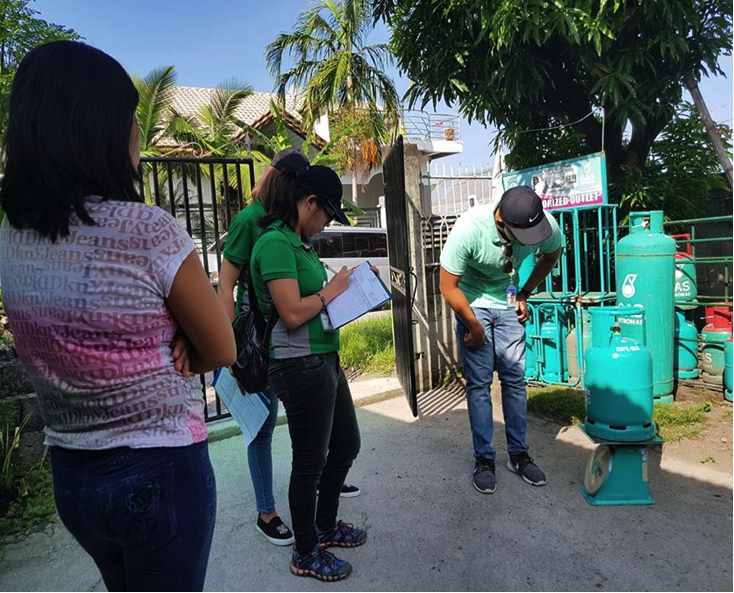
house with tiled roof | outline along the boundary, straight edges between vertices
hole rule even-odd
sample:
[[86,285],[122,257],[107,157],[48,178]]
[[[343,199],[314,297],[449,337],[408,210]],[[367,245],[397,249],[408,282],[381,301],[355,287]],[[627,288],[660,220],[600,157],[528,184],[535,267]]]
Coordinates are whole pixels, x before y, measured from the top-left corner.
[[[274,93],[254,92],[241,102],[235,112],[237,118],[250,125],[269,136],[275,133],[275,122],[270,110],[270,100],[277,101],[277,97]],[[174,110],[184,115],[195,116],[201,109],[210,104],[216,90],[211,88],[180,86],[176,86],[173,91],[171,105]],[[308,131],[303,127],[298,111],[303,101],[295,95],[287,95],[285,103],[285,109],[282,114],[283,121],[290,133],[293,146],[299,146],[306,139]],[[328,121],[317,122],[316,133],[312,140],[312,156],[325,146],[328,141]],[[170,139],[160,142],[164,145],[172,145],[176,142]]]

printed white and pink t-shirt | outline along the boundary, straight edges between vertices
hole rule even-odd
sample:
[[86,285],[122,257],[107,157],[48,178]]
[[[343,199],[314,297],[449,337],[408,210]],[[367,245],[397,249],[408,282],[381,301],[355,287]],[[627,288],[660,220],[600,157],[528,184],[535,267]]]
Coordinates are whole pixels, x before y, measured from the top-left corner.
[[194,377],[186,379],[174,369],[170,345],[179,326],[165,303],[180,264],[195,248],[193,241],[173,217],[159,208],[139,203],[107,201],[92,197],[87,199],[87,209],[96,226],[84,225],[72,214],[69,236],[54,243],[32,230],[14,229],[5,218],[0,229],[0,275],[2,298],[18,354],[35,387],[46,427],[46,443],[72,449],[138,448],[183,446],[206,440],[201,389]]

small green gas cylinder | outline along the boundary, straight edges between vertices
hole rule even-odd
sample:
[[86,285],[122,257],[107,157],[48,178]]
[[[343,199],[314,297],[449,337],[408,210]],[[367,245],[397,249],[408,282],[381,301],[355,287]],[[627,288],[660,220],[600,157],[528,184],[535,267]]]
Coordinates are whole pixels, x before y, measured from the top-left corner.
[[675,254],[675,286],[674,290],[675,304],[678,308],[687,310],[696,308],[697,290],[695,261],[692,256],[691,244],[685,241],[690,241],[690,234],[670,235],[677,243],[677,250]]
[[702,378],[704,382],[716,385],[722,385],[725,362],[724,349],[725,344],[732,335],[732,311],[726,307],[706,307],[706,324],[701,333],[702,348],[701,352]]
[[674,362],[678,379],[693,379],[698,378],[698,333],[695,326],[692,322],[687,320],[683,311],[676,310],[675,315],[675,345]]
[[[610,441],[632,442],[647,441],[655,436],[656,428],[653,418],[653,368],[652,356],[644,340],[645,312],[643,308],[614,307],[595,307],[590,310],[592,321],[592,345],[585,351],[586,371],[586,417],[584,429],[590,435]],[[642,323],[642,340],[625,337],[621,334],[619,319],[634,317]]]

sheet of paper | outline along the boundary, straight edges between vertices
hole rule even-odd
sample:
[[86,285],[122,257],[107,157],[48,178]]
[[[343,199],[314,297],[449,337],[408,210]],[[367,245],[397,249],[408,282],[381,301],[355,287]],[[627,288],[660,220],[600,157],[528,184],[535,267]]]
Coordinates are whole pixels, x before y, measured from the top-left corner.
[[247,446],[253,441],[269,415],[269,409],[263,400],[267,401],[267,396],[261,393],[245,394],[241,392],[235,379],[231,374],[228,368],[221,368],[212,382],[215,390],[241,429]]
[[354,268],[354,274],[350,277],[350,286],[346,291],[338,296],[327,305],[327,311],[334,327],[338,328],[348,323],[390,300],[390,295],[379,277],[372,272],[369,262],[365,262]]

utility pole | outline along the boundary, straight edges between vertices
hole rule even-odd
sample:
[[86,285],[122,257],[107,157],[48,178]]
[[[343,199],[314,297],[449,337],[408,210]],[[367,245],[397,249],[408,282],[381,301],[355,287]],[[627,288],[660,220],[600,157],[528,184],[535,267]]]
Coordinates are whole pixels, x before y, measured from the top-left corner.
[[734,187],[732,176],[732,164],[729,159],[718,132],[711,117],[697,83],[695,79],[691,78],[686,81],[686,85],[698,110],[707,132],[710,138],[723,169],[730,188]]

